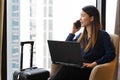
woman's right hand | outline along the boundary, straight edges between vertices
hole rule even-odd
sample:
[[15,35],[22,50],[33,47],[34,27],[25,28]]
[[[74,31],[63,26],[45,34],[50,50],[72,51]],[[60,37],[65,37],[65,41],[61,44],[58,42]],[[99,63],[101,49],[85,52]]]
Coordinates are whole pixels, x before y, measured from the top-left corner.
[[79,28],[81,27],[78,28],[77,29],[73,23],[72,34],[74,34],[81,29]]

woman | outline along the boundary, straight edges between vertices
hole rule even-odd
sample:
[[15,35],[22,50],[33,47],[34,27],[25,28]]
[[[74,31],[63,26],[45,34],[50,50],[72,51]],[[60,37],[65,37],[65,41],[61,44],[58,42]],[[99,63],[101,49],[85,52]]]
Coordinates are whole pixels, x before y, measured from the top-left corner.
[[83,32],[78,35],[75,38],[75,33],[80,30],[80,28],[76,28],[74,24],[73,25],[72,31],[68,36],[66,40],[67,41],[76,41],[80,43],[81,47],[82,54],[83,58],[87,60],[89,62],[87,63],[83,63],[83,67],[85,68],[79,68],[67,66],[62,66],[57,72],[51,79],[52,80],[89,80],[89,76],[93,67],[95,67],[97,65],[105,63],[112,61],[115,57],[115,53],[114,48],[110,40],[110,37],[108,33],[103,30],[101,30],[102,28],[100,22],[100,18],[98,10],[94,6],[90,5],[88,6],[86,6],[82,8],[81,16],[80,18],[81,26],[85,28],[84,29]]

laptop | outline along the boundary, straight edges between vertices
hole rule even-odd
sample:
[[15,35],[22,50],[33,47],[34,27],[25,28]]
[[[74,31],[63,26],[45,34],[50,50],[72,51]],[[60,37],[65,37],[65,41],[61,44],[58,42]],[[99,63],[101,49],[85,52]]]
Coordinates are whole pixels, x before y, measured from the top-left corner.
[[81,49],[80,44],[76,42],[66,41],[60,41],[50,40],[46,40],[48,41],[48,45],[50,53],[51,59],[54,64],[60,64],[69,66],[82,67],[84,66],[82,66],[83,62],[88,62],[85,60],[84,59],[81,54]]

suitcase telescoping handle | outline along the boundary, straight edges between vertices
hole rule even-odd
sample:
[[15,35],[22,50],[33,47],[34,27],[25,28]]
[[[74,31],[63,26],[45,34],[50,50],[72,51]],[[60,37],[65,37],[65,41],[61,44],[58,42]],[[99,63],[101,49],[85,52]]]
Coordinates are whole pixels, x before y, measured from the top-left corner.
[[31,51],[30,56],[30,67],[32,67],[33,63],[33,49],[34,41],[23,41],[25,42],[21,42],[21,57],[20,66],[20,70],[24,69],[23,68],[23,48],[25,44],[30,44],[31,46],[31,48],[30,53]]

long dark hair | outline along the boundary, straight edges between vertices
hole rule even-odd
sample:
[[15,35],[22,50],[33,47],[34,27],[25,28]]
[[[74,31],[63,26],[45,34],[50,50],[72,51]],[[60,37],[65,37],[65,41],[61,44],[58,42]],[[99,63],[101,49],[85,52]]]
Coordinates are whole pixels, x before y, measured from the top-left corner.
[[87,32],[86,27],[85,27],[83,32],[78,40],[78,42],[80,42],[82,47],[85,48],[84,51],[87,52],[92,45],[92,49],[93,48],[96,42],[99,30],[103,28],[102,27],[101,25],[99,12],[96,7],[92,6],[94,5],[88,5],[90,6],[86,6],[81,9],[89,15],[89,16],[94,18],[93,22],[90,24],[92,24],[91,31],[92,32],[90,38],[88,42],[86,43],[87,36]]

